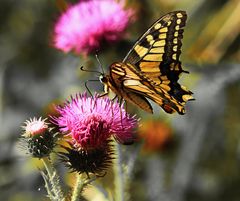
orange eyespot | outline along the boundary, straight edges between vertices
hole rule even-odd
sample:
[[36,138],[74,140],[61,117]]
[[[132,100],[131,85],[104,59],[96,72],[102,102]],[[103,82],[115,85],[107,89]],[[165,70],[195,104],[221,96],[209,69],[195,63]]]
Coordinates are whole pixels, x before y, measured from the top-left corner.
[[165,104],[164,106],[163,104],[163,108],[165,112],[169,113],[173,113],[174,111],[171,107],[170,105]]

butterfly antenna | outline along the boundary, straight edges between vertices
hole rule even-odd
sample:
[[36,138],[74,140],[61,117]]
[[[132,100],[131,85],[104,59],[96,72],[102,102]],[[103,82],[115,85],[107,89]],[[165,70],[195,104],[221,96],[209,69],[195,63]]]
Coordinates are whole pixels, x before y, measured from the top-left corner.
[[103,67],[98,56],[98,53],[95,54],[96,59],[99,64],[100,67],[102,71],[102,74],[105,74]]
[[84,69],[84,67],[82,65],[80,68],[81,71],[92,73],[97,73],[101,75],[102,73],[98,71],[90,70]]

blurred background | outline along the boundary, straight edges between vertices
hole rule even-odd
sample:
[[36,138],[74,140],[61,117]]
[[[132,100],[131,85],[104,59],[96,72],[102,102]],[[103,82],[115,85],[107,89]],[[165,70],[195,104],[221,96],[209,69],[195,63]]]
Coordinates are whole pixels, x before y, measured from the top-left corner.
[[[141,120],[142,126],[138,129],[139,141],[133,145],[123,147],[124,158],[131,169],[129,176],[129,200],[150,201],[160,200],[165,201],[236,201],[240,200],[240,93],[240,0],[234,0],[150,0],[128,0],[126,5],[135,9],[135,22],[127,29],[125,38],[118,42],[101,48],[99,55],[101,62],[105,69],[114,61],[121,61],[139,36],[156,20],[165,13],[176,10],[186,10],[188,18],[184,33],[181,59],[184,69],[191,73],[181,76],[180,83],[194,92],[195,101],[187,103],[186,114],[183,116],[166,114],[154,104],[155,115],[147,114],[134,107],[129,108],[130,112],[137,113]],[[12,201],[25,200],[47,200],[44,183],[38,170],[41,166],[37,160],[32,160],[17,144],[22,131],[21,127],[26,119],[33,117],[46,116],[52,112],[52,104],[62,102],[72,94],[85,91],[84,82],[94,75],[79,70],[82,65],[88,69],[99,69],[99,65],[94,56],[85,57],[72,54],[65,54],[54,48],[52,44],[52,37],[53,27],[61,11],[59,7],[59,1],[0,0],[0,123],[1,127],[0,142],[0,200]],[[111,188],[111,172],[104,178],[99,180],[98,186],[105,186]],[[102,91],[102,86],[97,82],[88,84],[92,91]],[[104,198],[90,196],[87,189],[86,196],[89,200],[104,200]],[[71,177],[61,175],[63,180],[67,182],[66,189],[71,183]],[[65,172],[64,168],[57,163],[60,172]]]

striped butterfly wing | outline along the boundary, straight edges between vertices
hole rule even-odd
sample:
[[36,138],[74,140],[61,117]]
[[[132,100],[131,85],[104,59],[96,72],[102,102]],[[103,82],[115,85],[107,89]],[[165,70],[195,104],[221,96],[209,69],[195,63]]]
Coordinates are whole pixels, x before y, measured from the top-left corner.
[[156,86],[154,82],[136,69],[134,65],[122,63],[113,63],[110,67],[110,77],[111,87],[115,93],[122,97],[127,101],[132,103],[138,106],[142,109],[148,112],[153,113],[152,108],[146,97],[152,100],[162,107],[166,113],[172,113],[176,111],[180,114],[184,114],[185,110],[184,109],[184,105],[176,104],[175,100],[171,98],[167,91],[160,87]]
[[170,73],[176,81],[178,77],[183,70],[181,68],[181,62],[179,61],[179,57],[181,53],[181,47],[182,45],[181,40],[183,37],[183,28],[186,23],[187,16],[185,11],[174,11],[176,12],[171,12],[165,15],[155,22],[137,41],[133,47],[126,56],[123,61],[125,63],[129,63],[133,64],[142,72],[151,76],[157,77],[160,75],[155,75],[154,72],[158,73],[161,72],[163,76]]
[[[150,80],[151,86],[155,89],[149,93],[145,93],[145,96],[162,106],[165,111],[169,113],[176,111],[182,115],[184,112],[184,106],[188,100],[193,100],[192,92],[188,90],[177,82],[181,73],[186,72],[182,68],[179,59],[181,52],[181,47],[182,45],[181,40],[183,37],[183,28],[186,22],[187,16],[185,11],[175,11],[165,15],[155,22],[140,38],[126,56],[123,61],[124,64],[131,64],[136,70],[136,74],[142,77],[142,82],[138,86],[129,84],[124,84],[125,90],[129,89],[136,93],[142,94],[141,89],[146,80]],[[148,95],[153,93],[155,95]]]
[[153,113],[152,107],[151,105],[145,97],[141,93],[137,92],[138,93],[132,92],[134,91],[130,89],[130,90],[123,86],[124,82],[128,80],[129,79],[133,81],[139,82],[142,78],[136,73],[130,69],[123,63],[114,62],[110,67],[110,73],[108,78],[109,82],[108,81],[107,85],[113,92],[127,101],[138,106],[142,109],[150,113]]

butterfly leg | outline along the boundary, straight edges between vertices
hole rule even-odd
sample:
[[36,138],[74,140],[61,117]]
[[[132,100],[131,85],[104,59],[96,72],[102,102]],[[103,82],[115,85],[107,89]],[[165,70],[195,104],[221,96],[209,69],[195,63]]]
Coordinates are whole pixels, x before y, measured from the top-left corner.
[[93,97],[93,96],[87,84],[89,81],[88,79],[84,84],[86,89],[87,89],[88,93]]
[[126,101],[124,99],[125,105],[125,109],[127,113],[128,110],[128,105]]
[[109,89],[107,85],[104,85],[104,93],[98,96],[100,98],[105,96],[109,94]]
[[104,93],[99,95],[98,98],[104,97],[104,96],[108,95],[108,92],[104,92]]
[[[123,99],[122,97],[119,97],[118,101],[120,106],[121,107],[122,107]],[[123,121],[121,120],[123,120],[122,116],[123,118],[122,114],[122,110],[120,110],[121,124],[122,125],[123,125]]]

